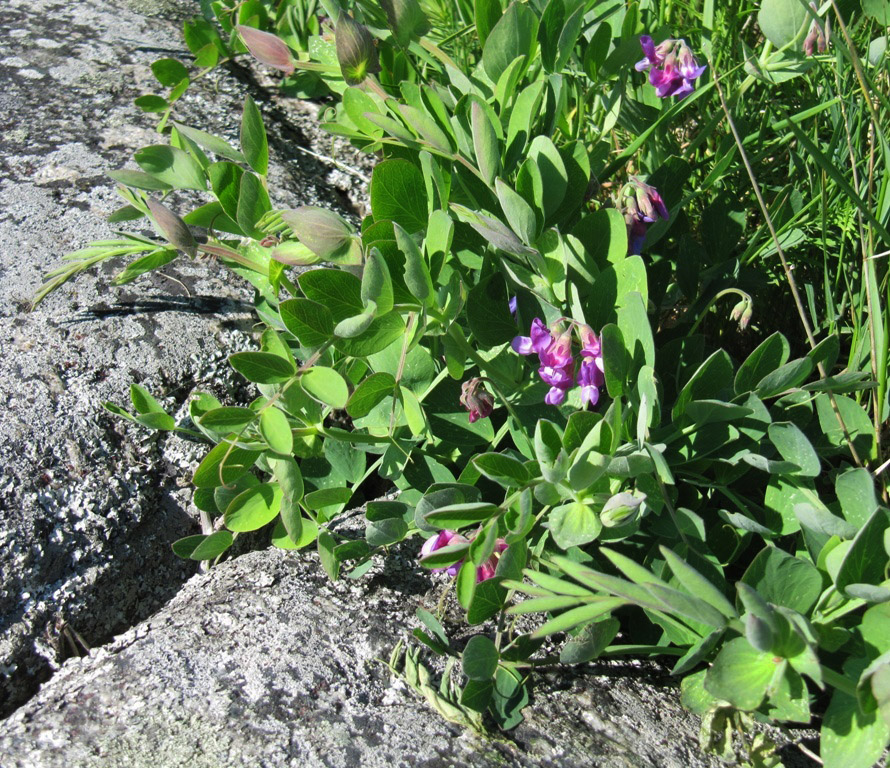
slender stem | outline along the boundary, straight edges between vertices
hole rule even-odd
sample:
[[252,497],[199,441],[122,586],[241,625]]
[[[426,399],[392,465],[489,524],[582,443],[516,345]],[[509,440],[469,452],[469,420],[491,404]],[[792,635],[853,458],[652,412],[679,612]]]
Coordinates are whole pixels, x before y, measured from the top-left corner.
[[[796,282],[789,265],[759,185],[744,148],[740,135],[727,105],[720,83],[720,79],[712,61],[709,61],[713,72],[715,86],[727,121],[752,185],[752,187],[776,248],[802,324],[811,348],[815,350],[816,342]],[[853,459],[858,466],[864,466],[838,407],[834,393],[829,390],[828,395],[833,410],[844,435]],[[826,378],[827,374],[823,364],[819,362],[817,366],[821,378]]]

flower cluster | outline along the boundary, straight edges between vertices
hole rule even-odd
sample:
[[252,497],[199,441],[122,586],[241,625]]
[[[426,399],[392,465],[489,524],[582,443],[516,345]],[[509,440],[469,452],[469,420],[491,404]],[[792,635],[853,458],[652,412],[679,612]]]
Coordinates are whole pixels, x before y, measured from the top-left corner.
[[[816,52],[823,53],[827,50],[830,36],[830,22],[827,17],[823,23],[813,18],[807,35],[803,43],[803,50],[805,55],[809,57],[813,56]],[[814,12],[819,12],[815,3],[811,2],[810,5]]]
[[644,34],[640,41],[645,57],[635,65],[637,71],[649,70],[649,81],[655,87],[658,97],[665,98],[672,96],[683,98],[694,90],[693,82],[707,69],[705,65],[698,65],[691,50],[683,39],[667,39],[656,46],[650,36]]
[[492,411],[494,403],[492,395],[482,386],[482,380],[479,378],[472,378],[462,384],[462,393],[460,397],[460,403],[466,408],[469,413],[469,422],[472,423],[480,419],[489,417]]
[[600,340],[589,326],[576,323],[581,346],[581,361],[575,378],[575,361],[572,351],[572,326],[563,331],[558,322],[549,330],[539,318],[534,318],[529,337],[519,336],[514,338],[511,346],[516,353],[523,355],[537,354],[540,362],[538,373],[542,380],[550,386],[544,402],[551,405],[559,405],[565,400],[566,394],[576,383],[581,387],[582,404],[595,406],[599,400],[600,388],[604,385],[603,362]]
[[[427,540],[421,548],[421,557],[427,556],[446,546],[471,543],[462,535],[452,530],[442,530],[436,535]],[[495,543],[494,552],[485,562],[476,568],[476,582],[478,583],[494,577],[501,553],[506,550],[508,545],[503,538],[498,538]],[[445,569],[432,569],[436,572],[445,571],[448,575],[456,576],[463,564],[463,558]]]
[[669,212],[657,189],[643,182],[633,176],[628,183],[624,185],[620,193],[620,207],[623,213],[628,229],[628,251],[630,255],[641,253],[648,225],[660,219],[669,220]]

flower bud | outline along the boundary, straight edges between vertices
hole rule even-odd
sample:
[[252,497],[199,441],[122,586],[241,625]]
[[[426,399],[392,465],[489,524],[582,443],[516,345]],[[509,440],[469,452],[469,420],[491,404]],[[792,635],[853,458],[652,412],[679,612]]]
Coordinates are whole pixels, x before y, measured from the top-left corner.
[[626,492],[621,492],[612,496],[606,503],[600,513],[601,522],[605,527],[612,528],[628,525],[636,521],[640,513],[640,508],[646,496],[638,497]]
[[290,50],[284,41],[275,35],[255,28],[238,24],[237,29],[250,53],[261,63],[282,71],[289,75],[293,73],[295,69]]
[[176,214],[163,204],[149,197],[146,202],[150,213],[162,235],[167,239],[170,244],[183,251],[191,257],[195,257],[197,253],[197,244],[187,224]]
[[337,57],[343,77],[348,85],[358,85],[363,82],[367,75],[380,71],[377,51],[372,36],[366,27],[358,23],[346,11],[341,11],[335,30],[336,48]]
[[331,211],[315,206],[303,206],[282,213],[282,219],[289,225],[300,242],[308,248],[322,260],[330,261],[346,255],[351,249],[354,238],[353,228],[342,217]]

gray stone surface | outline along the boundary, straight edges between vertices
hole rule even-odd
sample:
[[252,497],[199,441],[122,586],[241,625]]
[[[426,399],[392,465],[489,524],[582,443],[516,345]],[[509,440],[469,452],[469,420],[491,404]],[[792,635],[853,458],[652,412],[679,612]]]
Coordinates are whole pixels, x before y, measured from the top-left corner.
[[[196,388],[226,395],[236,386],[224,357],[250,343],[250,294],[215,263],[179,261],[123,290],[108,286],[119,265],[107,265],[62,289],[31,314],[26,303],[62,254],[112,234],[104,217],[120,204],[104,172],[127,164],[135,148],[155,142],[153,119],[132,107],[132,98],[156,88],[148,66],[158,56],[183,54],[175,21],[196,7],[189,0],[2,0],[0,6],[0,393],[0,714],[14,713],[0,724],[1,768],[152,766],[425,766],[707,766],[694,740],[698,722],[679,707],[676,692],[653,668],[603,664],[580,673],[541,675],[524,723],[506,739],[485,740],[449,725],[374,660],[389,654],[420,605],[434,610],[442,586],[413,573],[414,544],[408,544],[359,583],[327,583],[313,554],[252,552],[199,576],[170,553],[169,542],[196,529],[187,480],[203,449],[176,437],[151,435],[102,415],[101,401],[125,403],[130,382],[143,383],[179,414]],[[308,157],[300,147],[329,155],[332,141],[318,133],[312,108],[271,97],[262,74],[238,68],[209,76],[187,94],[176,114],[183,121],[236,141],[243,94],[249,91],[270,119],[275,203],[284,206],[318,202],[349,214],[363,195],[361,179]],[[94,650],[82,660],[59,650],[58,619],[64,619]]]
[[[98,275],[82,274],[30,314],[26,309],[43,276],[65,253],[114,234],[105,217],[122,203],[105,171],[130,165],[136,148],[163,141],[153,130],[157,118],[134,108],[132,99],[157,87],[148,65],[160,56],[185,56],[177,19],[197,10],[197,3],[90,0],[3,0],[0,5],[0,405],[0,716],[31,695],[61,659],[55,647],[57,619],[64,619],[94,646],[146,617],[173,594],[194,569],[171,555],[170,541],[195,531],[186,480],[202,449],[177,438],[152,436],[103,414],[101,401],[127,404],[130,382],[142,383],[176,410],[195,388],[223,393],[233,381],[224,357],[251,342],[250,294],[243,283],[213,262],[189,263],[185,258],[123,289],[109,286],[121,263],[102,265]],[[289,127],[271,129],[273,197],[281,207],[317,202],[349,212],[349,200],[362,198],[361,181],[297,150],[302,146],[324,152],[332,142],[315,128],[312,108],[275,103],[246,70],[238,68],[208,76],[190,90],[175,113],[180,120],[237,141],[241,106],[247,91],[273,119],[289,109]]]
[[[488,741],[447,723],[375,659],[387,657],[406,628],[419,624],[413,616],[418,605],[434,611],[442,584],[423,576],[405,577],[409,570],[399,554],[358,583],[328,583],[314,555],[266,551],[247,554],[195,577],[156,615],[85,659],[70,659],[39,694],[7,719],[0,730],[0,761],[4,768],[80,768],[329,766],[333,768],[415,766],[426,768],[518,766],[638,768],[702,768],[716,764],[698,752],[696,719],[681,709],[674,690],[642,668],[595,667],[586,676],[541,676],[525,721],[507,737]],[[415,554],[406,544],[406,558]]]

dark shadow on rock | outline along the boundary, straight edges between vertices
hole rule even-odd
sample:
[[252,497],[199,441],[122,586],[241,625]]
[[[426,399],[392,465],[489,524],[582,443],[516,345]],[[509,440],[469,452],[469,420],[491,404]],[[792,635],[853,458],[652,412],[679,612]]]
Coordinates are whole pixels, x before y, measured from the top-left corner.
[[150,315],[167,312],[178,312],[193,315],[223,315],[250,312],[253,306],[247,301],[238,301],[221,297],[203,296],[185,297],[172,296],[162,300],[144,300],[122,301],[108,307],[96,306],[80,312],[75,317],[64,320],[60,324],[71,325],[114,317],[144,314]]

